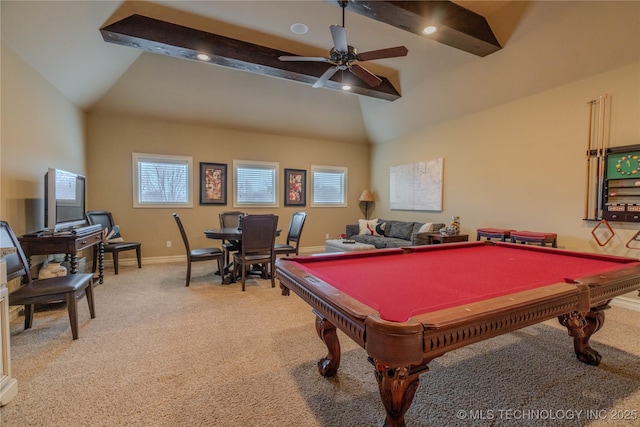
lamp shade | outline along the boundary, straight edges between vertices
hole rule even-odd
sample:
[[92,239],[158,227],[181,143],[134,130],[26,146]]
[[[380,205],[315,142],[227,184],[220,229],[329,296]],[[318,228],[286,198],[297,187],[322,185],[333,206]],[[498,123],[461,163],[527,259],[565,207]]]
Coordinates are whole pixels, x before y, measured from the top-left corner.
[[368,202],[373,202],[374,200],[372,193],[368,190],[364,190],[361,194],[359,198],[359,201]]

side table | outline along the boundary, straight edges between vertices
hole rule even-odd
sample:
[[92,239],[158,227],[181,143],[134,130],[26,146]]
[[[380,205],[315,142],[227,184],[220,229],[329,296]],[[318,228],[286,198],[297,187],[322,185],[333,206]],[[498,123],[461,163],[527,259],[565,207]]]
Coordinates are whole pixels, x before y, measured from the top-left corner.
[[444,235],[437,233],[431,234],[431,244],[442,244],[446,243],[465,242],[469,240],[469,234]]

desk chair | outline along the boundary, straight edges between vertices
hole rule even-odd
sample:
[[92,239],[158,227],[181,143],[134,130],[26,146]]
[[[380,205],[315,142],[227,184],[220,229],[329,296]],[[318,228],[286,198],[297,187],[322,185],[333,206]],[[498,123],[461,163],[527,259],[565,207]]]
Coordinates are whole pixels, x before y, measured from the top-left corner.
[[0,220],[0,247],[7,248],[15,247],[15,252],[5,255],[8,281],[21,277],[21,286],[9,294],[9,306],[24,305],[25,320],[24,329],[30,329],[33,322],[34,305],[56,303],[62,301],[66,302],[72,333],[73,340],[78,339],[77,300],[86,294],[91,319],[95,318],[95,314],[93,294],[93,274],[85,273],[68,275],[36,280],[32,279],[27,259],[17,238],[7,222]]
[[221,273],[223,271],[221,263],[223,256],[223,252],[218,248],[210,248],[190,249],[188,239],[180,218],[177,213],[172,213],[178,227],[186,250],[187,260],[186,286],[188,287],[190,283],[191,273],[191,263],[194,262],[216,260],[218,265],[218,269]]
[[262,265],[263,271],[269,273],[272,287],[275,287],[275,241],[277,230],[278,216],[271,214],[253,214],[244,216],[242,226],[242,244],[241,251],[234,253],[233,257],[234,261],[234,275],[241,271],[242,291],[245,291],[245,284],[247,269],[252,265]]
[[[302,230],[307,216],[306,212],[295,212],[291,219],[288,232],[286,244],[275,244],[275,251],[276,255],[286,255],[293,254],[298,255],[299,251],[299,246]],[[295,246],[290,244],[295,242]]]
[[[141,243],[137,242],[124,242],[112,243],[104,242],[103,247],[105,252],[112,254],[115,274],[118,275],[119,253],[124,251],[135,250],[138,264],[138,268],[141,268]],[[85,214],[90,225],[99,224],[110,232],[115,224],[111,213],[107,211],[89,211]],[[94,251],[92,271],[95,272],[97,263],[98,253],[98,245],[94,246]]]

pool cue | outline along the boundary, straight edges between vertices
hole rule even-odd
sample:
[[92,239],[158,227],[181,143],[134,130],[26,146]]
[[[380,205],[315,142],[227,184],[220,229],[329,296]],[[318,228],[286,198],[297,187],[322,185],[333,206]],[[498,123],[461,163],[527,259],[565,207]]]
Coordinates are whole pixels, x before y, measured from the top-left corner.
[[597,203],[596,204],[594,213],[596,218],[598,218],[602,215],[599,215],[601,210],[600,207],[602,200],[602,182],[601,177],[602,173],[601,168],[601,163],[600,159],[601,155],[601,150],[600,127],[599,127],[601,115],[601,103],[602,97],[601,95],[597,104],[597,109],[596,111],[597,119],[595,123],[594,130],[596,146],[596,199]]
[[[601,109],[600,107],[601,115],[600,127],[601,135],[601,144],[602,148],[601,157],[602,166],[601,171],[601,183],[604,184],[605,175],[605,170],[604,166],[605,162],[606,152],[608,148],[608,144],[609,140],[608,135],[608,125],[609,125],[607,117],[609,110],[608,105],[609,101],[608,94],[604,94],[606,95],[600,97],[601,99]],[[600,212],[600,216],[602,216],[602,202],[599,206]],[[601,184],[601,189],[603,186]]]
[[591,174],[591,165],[590,161],[591,157],[592,133],[593,100],[588,103],[589,105],[589,128],[588,137],[587,158],[586,179],[587,177],[586,184],[585,216],[585,220],[589,218],[589,204],[590,194],[591,186],[590,188]]

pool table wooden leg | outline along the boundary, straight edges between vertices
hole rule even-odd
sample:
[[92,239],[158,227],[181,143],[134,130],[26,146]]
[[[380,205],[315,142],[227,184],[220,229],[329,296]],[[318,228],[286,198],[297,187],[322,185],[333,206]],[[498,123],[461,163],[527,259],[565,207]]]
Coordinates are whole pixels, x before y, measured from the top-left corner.
[[595,350],[590,347],[589,342],[590,337],[601,328],[604,323],[605,316],[603,310],[609,306],[605,306],[598,308],[593,308],[585,315],[578,312],[569,313],[560,317],[560,323],[567,328],[570,336],[574,337],[574,348],[577,358],[584,363],[595,366],[599,365],[601,361],[601,355]]
[[401,427],[405,426],[404,416],[412,402],[419,383],[419,377],[420,373],[412,373],[410,367],[389,367],[375,360],[375,373],[382,401],[387,413],[384,425],[386,427]]
[[337,372],[339,367],[341,354],[340,345],[335,326],[321,315],[314,310],[316,317],[316,331],[321,340],[324,342],[327,347],[328,353],[326,357],[318,361],[318,367],[320,374],[326,377],[334,376]]

